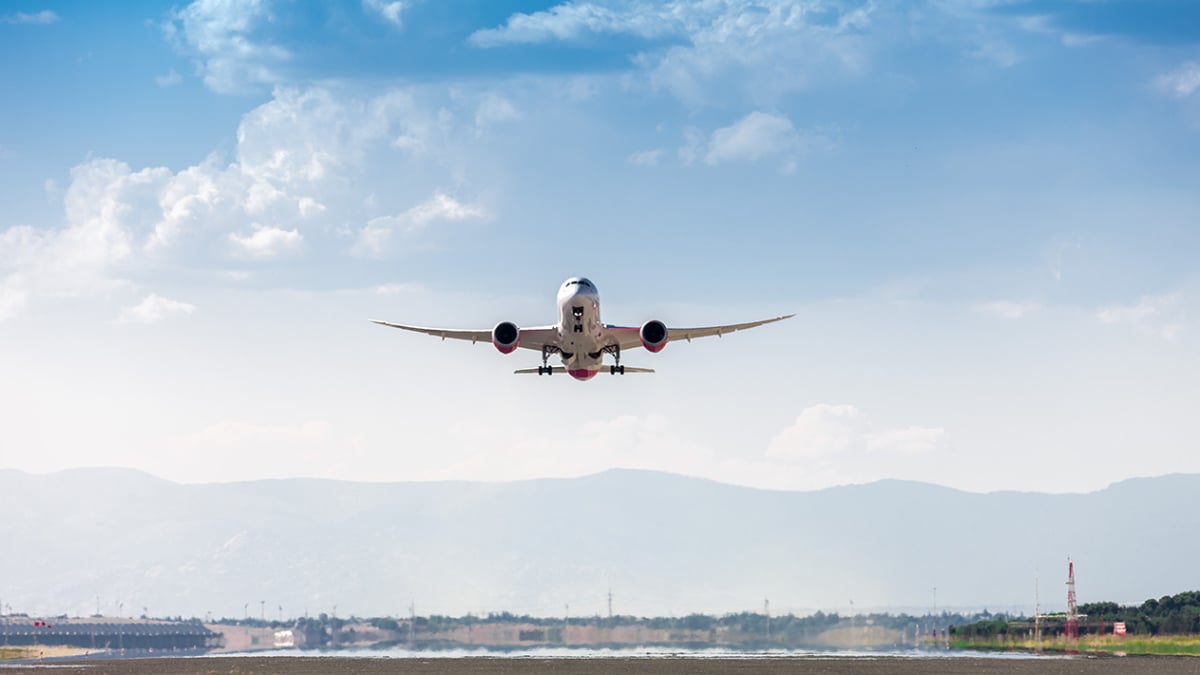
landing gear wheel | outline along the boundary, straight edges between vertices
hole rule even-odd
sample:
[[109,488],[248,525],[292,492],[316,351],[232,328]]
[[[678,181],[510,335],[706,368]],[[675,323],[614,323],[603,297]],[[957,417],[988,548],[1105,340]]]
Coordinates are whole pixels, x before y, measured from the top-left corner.
[[611,365],[610,368],[610,374],[616,375],[617,374],[624,375],[625,371],[624,366],[620,365]]

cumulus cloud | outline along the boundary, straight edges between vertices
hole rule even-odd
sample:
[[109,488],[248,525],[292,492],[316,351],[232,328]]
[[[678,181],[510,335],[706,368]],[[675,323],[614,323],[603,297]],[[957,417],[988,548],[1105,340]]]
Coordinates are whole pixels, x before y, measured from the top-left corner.
[[467,41],[474,46],[495,48],[507,45],[581,41],[604,35],[625,35],[649,41],[662,40],[674,43],[666,47],[648,45],[633,59],[654,87],[668,90],[688,102],[704,102],[713,97],[713,85],[741,87],[755,100],[770,101],[783,93],[807,88],[813,80],[860,71],[868,56],[860,35],[870,24],[875,4],[868,2],[815,3],[804,0],[719,0],[711,2],[626,0],[614,2],[566,2],[540,12],[514,14],[502,26],[475,32]]
[[511,16],[503,27],[476,31],[468,39],[468,43],[478,47],[494,47],[512,44],[532,44],[559,41],[572,41],[594,34],[628,34],[644,38],[650,38],[682,32],[684,28],[679,2],[662,5],[643,2],[621,3],[614,7],[588,2],[569,2],[530,14],[517,13]]
[[439,191],[426,201],[419,204],[398,215],[372,218],[357,234],[355,243],[350,251],[354,254],[363,257],[380,257],[386,254],[393,234],[410,235],[437,221],[459,221],[486,217],[487,213],[481,206],[465,204]]
[[755,160],[764,156],[784,152],[800,143],[800,139],[790,120],[783,116],[754,111],[728,127],[717,129],[712,135],[704,161],[711,165],[732,160]]
[[190,304],[166,298],[150,292],[139,304],[123,308],[118,318],[118,322],[148,324],[155,323],[173,315],[189,315],[195,310],[195,306]]
[[175,11],[164,28],[167,36],[183,51],[194,57],[198,73],[209,88],[218,93],[233,94],[252,92],[282,81],[278,68],[292,57],[283,47],[258,39],[258,27],[273,20],[269,0],[197,0],[182,9]]
[[713,165],[736,161],[752,162],[771,157],[782,160],[782,169],[787,170],[794,168],[797,156],[816,148],[826,148],[832,145],[831,141],[817,133],[798,131],[786,116],[758,111],[753,111],[729,126],[717,129],[706,139],[701,131],[694,128],[684,129],[685,144],[679,149],[679,155],[684,164],[690,164],[702,158],[706,164]]
[[1189,61],[1182,64],[1173,71],[1159,75],[1153,82],[1155,87],[1171,96],[1178,98],[1187,98],[1200,89],[1200,62]]
[[794,423],[772,439],[766,454],[771,458],[797,460],[810,459],[845,453],[863,446],[862,415],[855,406],[819,404],[803,410]]
[[1158,296],[1143,296],[1133,305],[1112,305],[1104,307],[1097,311],[1096,316],[1102,323],[1132,326],[1141,331],[1168,340],[1174,340],[1182,333],[1185,319],[1183,311],[1183,301],[1177,293]]
[[13,24],[40,25],[49,25],[57,22],[61,19],[56,13],[50,10],[43,10],[33,13],[18,12],[11,14],[0,16],[0,23]]
[[241,257],[256,259],[272,258],[297,250],[303,242],[303,236],[296,230],[285,230],[281,228],[258,226],[250,234],[230,233],[229,238],[234,247],[235,254]]
[[803,410],[794,423],[773,438],[768,447],[767,456],[772,459],[803,464],[814,463],[818,464],[841,463],[848,465],[863,461],[871,455],[913,455],[930,453],[944,446],[947,433],[941,428],[911,426],[903,428],[885,429],[873,428],[863,414],[853,405],[816,404]]
[[[252,262],[277,260],[301,250],[344,254],[336,232],[348,220],[362,222],[379,209],[368,187],[380,182],[373,163],[386,155],[390,182],[398,168],[397,160],[444,148],[471,123],[453,133],[440,106],[418,103],[410,90],[393,90],[367,99],[336,95],[322,87],[305,90],[279,88],[272,99],[243,115],[231,160],[214,154],[176,172],[161,166],[136,169],[109,157],[91,159],[71,169],[69,184],[61,192],[64,220],[56,227],[15,226],[0,230],[0,318],[12,318],[40,297],[102,296],[122,287],[141,286],[140,276],[164,265],[224,270],[231,258]],[[415,196],[387,195],[383,208],[397,209],[399,217],[374,223],[384,238],[397,228],[411,235],[432,223],[483,217],[483,208],[438,192],[420,202]],[[391,141],[400,136],[411,138],[420,149],[397,149]],[[436,169],[440,153],[429,153],[435,161],[420,164],[426,174]],[[331,246],[321,248],[323,234]]]
[[409,3],[396,0],[391,1],[383,0],[363,0],[363,7],[366,12],[377,15],[389,23],[400,28],[403,24],[403,13],[408,7]]

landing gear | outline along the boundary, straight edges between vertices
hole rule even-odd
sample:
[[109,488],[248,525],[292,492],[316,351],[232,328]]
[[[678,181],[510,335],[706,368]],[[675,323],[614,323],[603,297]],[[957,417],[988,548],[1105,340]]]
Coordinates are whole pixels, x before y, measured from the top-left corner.
[[608,353],[613,355],[615,363],[615,365],[610,366],[610,374],[614,375],[619,374],[623,375],[625,372],[624,366],[620,365],[620,349],[619,345],[613,344],[604,347],[601,351],[601,353]]
[[551,354],[561,353],[561,351],[558,347],[550,345],[546,345],[542,347],[542,365],[538,367],[538,375],[552,375],[554,368],[548,364],[548,360]]

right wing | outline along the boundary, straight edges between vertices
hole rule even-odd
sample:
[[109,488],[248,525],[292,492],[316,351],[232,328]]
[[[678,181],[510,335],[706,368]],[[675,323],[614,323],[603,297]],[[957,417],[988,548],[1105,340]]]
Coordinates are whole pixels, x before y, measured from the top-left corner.
[[[378,320],[370,320],[374,323],[403,330],[431,335],[443,339],[453,339],[469,341],[473,343],[482,342],[490,344],[492,340],[492,329],[446,329],[415,326],[392,323]],[[558,326],[543,326],[542,327],[520,328],[520,340],[519,347],[539,351],[545,346],[558,346]]]
[[[720,337],[726,334],[760,326],[794,317],[794,313],[767,319],[734,324],[685,328],[668,327],[668,341],[684,340],[689,342],[693,339],[712,336]],[[625,327],[609,325],[605,325],[605,330],[614,340],[622,350],[637,348],[642,346],[639,333],[640,327]]]

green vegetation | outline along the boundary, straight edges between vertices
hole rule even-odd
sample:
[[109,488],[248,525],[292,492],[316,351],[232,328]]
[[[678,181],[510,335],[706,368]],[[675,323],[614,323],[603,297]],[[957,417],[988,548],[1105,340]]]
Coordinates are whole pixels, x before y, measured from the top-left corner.
[[[1033,640],[1034,621],[1026,617],[1013,618],[997,616],[965,625],[950,627],[951,647],[975,649],[1078,651],[1103,653],[1200,655],[1200,592],[1191,591],[1155,599],[1150,599],[1137,606],[1122,606],[1112,602],[1087,603],[1079,606],[1079,613],[1084,615],[1079,624],[1079,639],[1069,641],[1065,637],[1065,615],[1042,617],[1039,628],[1042,640]],[[1127,636],[1112,636],[1113,622],[1124,622]]]
[[1061,636],[1037,641],[1029,638],[1017,639],[992,639],[976,638],[951,640],[949,646],[954,649],[1044,652],[1074,652],[1146,655],[1200,655],[1200,635],[1124,637],[1107,635],[1103,636],[1084,636],[1072,642]]

